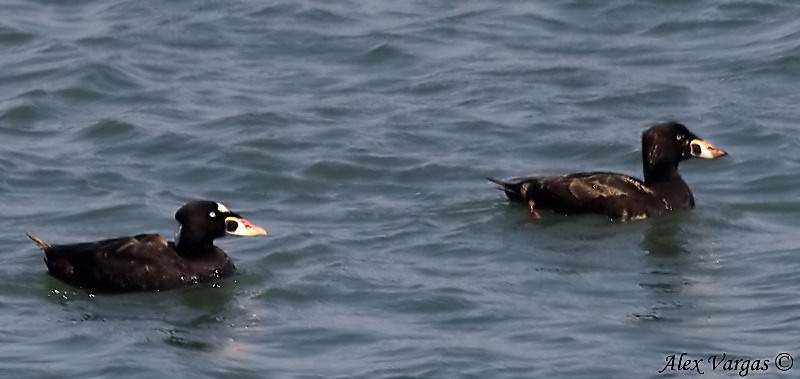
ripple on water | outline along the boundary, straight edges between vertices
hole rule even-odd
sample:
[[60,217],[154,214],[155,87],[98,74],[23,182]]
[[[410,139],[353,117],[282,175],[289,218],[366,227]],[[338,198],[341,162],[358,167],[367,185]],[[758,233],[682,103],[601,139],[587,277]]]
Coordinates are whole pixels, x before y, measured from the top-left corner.
[[29,103],[23,103],[15,106],[7,107],[0,115],[0,120],[10,124],[22,126],[32,125],[35,121],[43,120],[43,115],[47,112],[42,112],[37,105]]
[[36,35],[25,31],[8,26],[0,24],[0,44],[7,46],[24,46],[32,42]]
[[74,138],[90,140],[97,143],[102,143],[126,141],[142,136],[138,131],[137,126],[117,119],[109,119],[105,120],[101,120],[85,127],[81,128],[78,134]]
[[374,46],[361,56],[357,63],[364,65],[390,64],[393,66],[403,66],[409,63],[409,61],[413,61],[413,56],[397,46],[387,41],[386,41]]

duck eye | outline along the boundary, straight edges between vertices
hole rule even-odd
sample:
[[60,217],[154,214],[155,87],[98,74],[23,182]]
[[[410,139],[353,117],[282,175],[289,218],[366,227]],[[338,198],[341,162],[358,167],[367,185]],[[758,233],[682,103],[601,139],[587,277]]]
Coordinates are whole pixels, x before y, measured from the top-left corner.
[[682,141],[684,138],[684,136],[679,134],[679,135],[676,136],[676,140],[678,141]]
[[216,217],[216,213],[213,211],[212,210],[209,214],[210,217],[212,218]]

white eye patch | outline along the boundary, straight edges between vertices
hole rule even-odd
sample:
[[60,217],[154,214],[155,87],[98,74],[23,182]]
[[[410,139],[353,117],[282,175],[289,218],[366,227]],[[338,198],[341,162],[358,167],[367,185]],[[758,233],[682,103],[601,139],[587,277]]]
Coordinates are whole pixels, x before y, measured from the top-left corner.
[[231,213],[229,209],[224,205],[218,202],[217,203],[217,210],[222,213]]
[[212,210],[209,214],[210,217],[212,218],[216,217],[216,213],[213,211]]

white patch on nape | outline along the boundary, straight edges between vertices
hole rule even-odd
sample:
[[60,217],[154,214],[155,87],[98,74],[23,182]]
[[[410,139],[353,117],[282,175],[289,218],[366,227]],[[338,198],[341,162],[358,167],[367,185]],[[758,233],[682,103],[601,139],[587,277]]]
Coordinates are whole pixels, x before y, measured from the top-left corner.
[[219,212],[224,213],[232,213],[226,206],[221,203],[217,202],[217,208]]
[[182,229],[182,225],[180,224],[178,224],[178,225],[175,232],[174,238],[174,242],[175,246],[178,246],[181,236]]

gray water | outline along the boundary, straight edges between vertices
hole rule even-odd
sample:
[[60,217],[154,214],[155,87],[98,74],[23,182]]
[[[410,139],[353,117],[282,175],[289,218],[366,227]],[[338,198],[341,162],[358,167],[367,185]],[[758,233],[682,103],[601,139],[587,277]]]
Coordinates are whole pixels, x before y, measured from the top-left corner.
[[[706,0],[682,1],[637,0],[530,2],[489,1],[419,2],[387,1],[7,1],[0,3],[0,370],[8,378],[197,378],[637,378],[700,375],[678,369],[678,358],[701,359],[703,377],[792,376],[778,369],[778,353],[800,354],[800,258],[796,231],[800,224],[800,151],[797,131],[800,118],[800,5],[793,1]],[[239,273],[219,283],[153,293],[94,296],[47,276],[40,252],[23,234],[29,229],[58,244],[149,232],[172,236],[174,212],[184,201],[199,198],[217,199],[271,232],[268,238],[225,239],[218,242],[235,260]],[[672,118],[731,154],[721,160],[684,162],[680,171],[695,193],[696,210],[621,225],[596,216],[566,217],[551,214],[531,223],[524,206],[509,203],[482,177],[601,170],[641,175],[640,132],[653,123]],[[713,368],[708,359],[731,359],[769,361],[765,371]]]

